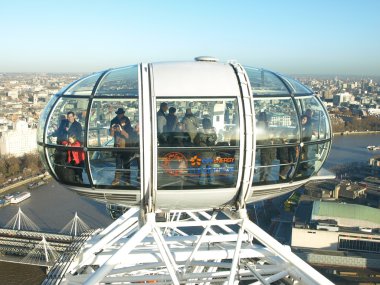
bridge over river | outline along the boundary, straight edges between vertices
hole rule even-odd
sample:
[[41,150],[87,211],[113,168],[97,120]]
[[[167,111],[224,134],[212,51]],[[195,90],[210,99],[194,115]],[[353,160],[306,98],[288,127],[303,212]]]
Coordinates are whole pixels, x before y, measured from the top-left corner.
[[67,251],[68,247],[75,245],[74,247],[83,240],[87,239],[89,235],[93,232],[79,217],[76,212],[73,219],[58,233],[53,233],[40,231],[37,225],[32,222],[19,208],[17,214],[6,224],[5,228],[0,228],[0,261],[7,262],[42,266],[50,268],[54,264],[63,253]]

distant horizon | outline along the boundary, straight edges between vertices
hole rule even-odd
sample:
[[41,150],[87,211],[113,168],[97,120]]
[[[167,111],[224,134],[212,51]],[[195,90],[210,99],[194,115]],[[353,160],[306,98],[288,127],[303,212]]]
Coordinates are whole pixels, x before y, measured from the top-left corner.
[[[363,74],[365,75],[355,74],[338,74],[330,73],[332,74],[325,73],[327,74],[319,73],[288,73],[280,72],[276,70],[274,70],[263,68],[264,70],[268,70],[273,72],[291,76],[294,77],[302,77],[300,76],[307,77],[344,77],[367,78],[375,78],[380,79],[380,75],[369,75]],[[50,71],[46,72],[42,71],[29,71],[25,72],[21,71],[13,72],[5,72],[0,71],[0,75],[7,74],[21,75],[24,74],[58,74],[56,75],[62,74],[85,75],[87,75],[98,72],[108,70],[106,69],[100,69],[102,70],[86,71],[81,72],[79,71],[66,71],[58,72],[60,71],[55,72],[55,71],[50,72]],[[112,69],[114,68],[110,68],[108,69]],[[119,67],[114,67],[117,68]]]
[[232,59],[244,65],[260,67],[285,74],[314,74],[319,75],[330,74],[346,76],[380,76],[380,40],[378,36],[380,1],[368,0],[355,1],[303,0],[276,1],[242,0],[236,3],[228,0],[188,1],[163,0],[159,2],[146,0],[136,1],[111,1],[91,0],[75,1],[13,0],[2,3],[0,14],[0,72],[86,73],[143,62],[191,60],[196,56],[207,55],[218,57],[222,63]]

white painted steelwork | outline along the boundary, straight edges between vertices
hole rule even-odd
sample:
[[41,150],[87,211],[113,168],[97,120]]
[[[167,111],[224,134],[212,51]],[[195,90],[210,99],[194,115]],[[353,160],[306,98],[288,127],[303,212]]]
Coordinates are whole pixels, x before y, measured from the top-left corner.
[[282,245],[249,220],[244,209],[237,212],[176,212],[167,216],[168,220],[160,222],[156,221],[157,217],[154,213],[147,214],[145,223],[139,227],[138,221],[139,209],[130,209],[109,227],[101,232],[93,235],[84,245],[74,260],[70,265],[61,283],[55,284],[119,284],[142,283],[167,284],[238,284],[243,281],[247,284],[270,284],[274,282],[278,284],[333,284],[322,275],[291,252],[290,248]]
[[[242,281],[252,284],[267,284],[284,281],[296,284],[333,284],[250,221],[246,214],[246,204],[288,193],[311,180],[315,181],[331,147],[331,127],[327,112],[322,103],[311,90],[294,80],[267,70],[245,67],[235,62],[221,63],[210,57],[199,57],[193,62],[168,62],[144,64],[108,70],[88,76],[63,89],[50,100],[40,119],[38,141],[41,157],[54,178],[79,194],[99,201],[130,208],[127,212],[102,232],[96,232],[80,250],[72,262],[69,256],[56,265],[58,272],[66,272],[61,283],[61,275],[54,284],[119,284],[142,283],[169,284],[238,284]],[[118,125],[112,117],[124,112],[134,129],[129,128],[128,135],[115,135]],[[77,126],[76,138],[80,142],[67,146],[69,120],[61,116],[77,117],[81,127]],[[176,128],[171,130],[165,113],[169,107],[178,113]]]

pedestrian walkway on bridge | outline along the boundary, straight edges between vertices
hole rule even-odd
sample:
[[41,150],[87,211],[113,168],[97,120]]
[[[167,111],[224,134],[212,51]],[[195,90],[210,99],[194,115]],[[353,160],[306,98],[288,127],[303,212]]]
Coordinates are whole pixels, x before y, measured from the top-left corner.
[[88,226],[76,213],[73,219],[58,233],[52,233],[42,232],[37,225],[24,214],[20,207],[16,214],[5,226],[5,228],[0,228],[0,261],[42,266],[51,267],[73,242],[75,238],[86,232],[92,232]]

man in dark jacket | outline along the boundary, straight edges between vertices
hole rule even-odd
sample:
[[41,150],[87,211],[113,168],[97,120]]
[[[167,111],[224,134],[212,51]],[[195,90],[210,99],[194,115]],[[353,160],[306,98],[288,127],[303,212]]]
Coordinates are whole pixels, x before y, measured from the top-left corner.
[[172,107],[169,108],[169,113],[167,117],[166,116],[167,121],[166,126],[166,132],[174,132],[178,122],[178,119],[176,115],[175,116],[176,110],[176,108]]
[[[121,123],[121,119],[125,118],[125,126],[122,128],[128,133],[132,133],[133,131],[133,127],[132,129],[131,123],[128,117],[125,116],[125,110],[122,108],[118,108],[116,112],[115,111],[116,115],[111,121],[110,126],[110,134],[112,137],[113,135],[115,139],[114,142],[114,146],[116,147],[117,141],[116,137],[121,133],[116,131],[118,130]],[[128,136],[125,137],[128,138]]]
[[[119,109],[115,112],[117,116],[111,120],[110,127],[110,135],[114,137],[114,146],[119,148],[123,148],[127,147],[130,143],[130,138],[134,131],[131,125],[129,118],[125,116],[125,112],[123,108],[117,108]],[[129,179],[129,174],[128,170],[130,166],[131,153],[123,151],[115,151],[116,159],[115,179],[111,182],[113,186],[117,186],[122,183],[126,183]],[[123,182],[123,176],[127,176],[126,177]]]
[[67,130],[68,137],[72,135],[76,136],[77,140],[82,144],[83,142],[83,138],[82,127],[80,123],[75,120],[75,116],[74,112],[71,111],[67,113],[67,118],[68,122],[66,128],[66,132]]
[[166,131],[167,119],[167,115],[166,113],[168,109],[168,105],[165,101],[160,104],[160,108],[158,112],[157,113],[157,130],[158,136]]
[[52,135],[53,137],[57,136],[57,144],[62,144],[63,141],[68,141],[69,134],[70,135],[75,135],[75,136],[80,143],[83,143],[83,139],[82,128],[81,124],[75,120],[75,116],[74,112],[70,111],[67,114],[67,118],[61,118],[61,120],[60,124],[58,128]]

